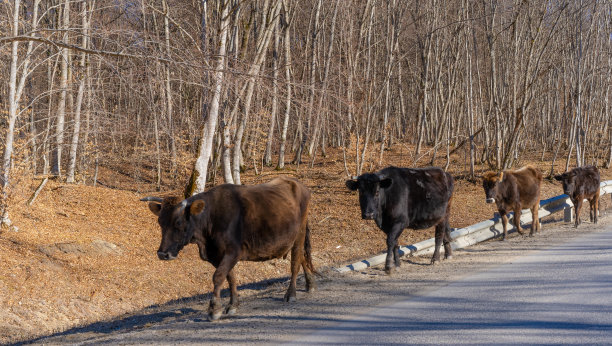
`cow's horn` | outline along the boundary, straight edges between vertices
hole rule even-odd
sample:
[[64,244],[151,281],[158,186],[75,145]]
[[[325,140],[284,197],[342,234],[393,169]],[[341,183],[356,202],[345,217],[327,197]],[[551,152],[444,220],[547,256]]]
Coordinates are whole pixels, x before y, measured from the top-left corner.
[[145,197],[140,199],[140,201],[150,201],[162,203],[163,201],[163,199],[159,197],[155,197],[149,196],[150,197]]

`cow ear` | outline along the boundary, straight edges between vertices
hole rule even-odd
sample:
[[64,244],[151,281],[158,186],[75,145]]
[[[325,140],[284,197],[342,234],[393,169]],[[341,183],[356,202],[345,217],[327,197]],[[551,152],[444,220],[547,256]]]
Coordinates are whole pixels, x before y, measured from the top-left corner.
[[347,180],[345,184],[348,189],[352,191],[356,191],[358,188],[358,181],[354,180]]
[[195,200],[191,205],[189,210],[191,215],[197,215],[201,213],[204,209],[205,205],[204,201],[200,200]]
[[500,172],[499,176],[499,180],[500,182],[504,180],[503,179],[504,173],[503,172],[504,171]]
[[554,178],[555,180],[560,181],[562,180],[562,175],[555,175]]
[[380,184],[379,182],[381,188],[385,189],[391,186],[392,182],[392,179],[390,178],[386,178],[382,180],[381,179]]
[[152,213],[158,216],[160,215],[161,209],[161,204],[153,202],[149,202],[148,206]]

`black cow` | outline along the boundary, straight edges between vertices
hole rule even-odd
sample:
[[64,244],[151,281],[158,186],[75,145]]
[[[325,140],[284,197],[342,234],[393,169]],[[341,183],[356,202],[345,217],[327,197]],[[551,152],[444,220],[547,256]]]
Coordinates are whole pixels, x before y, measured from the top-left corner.
[[213,275],[214,289],[208,312],[210,321],[218,319],[222,312],[220,297],[221,288],[226,278],[229,284],[231,293],[230,303],[224,311],[228,314],[234,314],[239,303],[233,268],[238,261],[263,261],[286,256],[291,250],[291,279],[284,301],[294,301],[296,297],[296,278],[302,265],[305,274],[307,291],[313,291],[317,287],[311,275],[315,271],[312,263],[310,237],[307,219],[310,192],[304,185],[294,179],[281,177],[264,184],[249,186],[226,184],[217,186],[187,199],[147,197],[141,200],[150,201],[149,208],[157,216],[162,232],[161,244],[157,253],[160,260],[170,260],[175,258],[183,247],[190,243],[198,244],[201,259],[210,262],[216,269]]
[[399,267],[400,263],[397,240],[405,228],[423,229],[435,226],[435,250],[431,260],[432,264],[440,260],[440,246],[443,240],[445,251],[445,258],[451,258],[450,233],[449,220],[451,200],[454,187],[454,181],[451,175],[436,167],[424,168],[409,168],[388,167],[375,173],[367,173],[360,176],[355,180],[346,180],[346,187],[352,191],[359,190],[359,200],[363,219],[373,219],[381,230],[387,234],[387,253],[385,271],[390,274],[395,266]]
[[600,189],[600,174],[597,167],[593,166],[576,167],[568,172],[555,176],[555,179],[562,182],[564,193],[569,196],[575,208],[575,228],[581,223],[580,216],[581,207],[584,199],[588,200],[590,204],[590,222],[598,223],[598,216]]

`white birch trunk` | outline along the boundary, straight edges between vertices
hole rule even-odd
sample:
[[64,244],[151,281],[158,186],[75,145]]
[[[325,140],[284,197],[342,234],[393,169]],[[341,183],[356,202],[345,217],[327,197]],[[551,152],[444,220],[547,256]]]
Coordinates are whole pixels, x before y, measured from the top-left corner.
[[192,195],[198,193],[203,192],[205,188],[208,165],[212,154],[213,140],[218,120],[219,107],[223,81],[224,83],[224,72],[226,53],[226,44],[229,25],[229,9],[228,0],[223,0],[222,7],[219,50],[218,59],[213,78],[214,82],[213,98],[211,102],[209,114],[202,132],[202,138],[198,152],[198,156],[194,168],[196,172],[195,183],[195,187]]

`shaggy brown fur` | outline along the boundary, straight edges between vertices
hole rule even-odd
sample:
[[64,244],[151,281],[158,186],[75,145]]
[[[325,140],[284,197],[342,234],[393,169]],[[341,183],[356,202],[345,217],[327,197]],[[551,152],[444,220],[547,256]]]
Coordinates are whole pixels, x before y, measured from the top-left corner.
[[529,208],[532,211],[533,219],[530,232],[530,236],[540,230],[540,225],[538,215],[542,177],[541,172],[531,166],[526,166],[518,170],[508,170],[501,172],[486,172],[483,176],[483,186],[485,193],[487,203],[496,203],[499,212],[502,219],[504,235],[503,233],[503,240],[505,240],[507,235],[507,225],[508,219],[507,214],[510,210],[514,212],[514,223],[519,234],[523,234],[520,222],[521,210]]
[[568,172],[555,176],[555,179],[562,182],[564,193],[569,196],[575,208],[575,228],[581,223],[580,214],[583,200],[588,200],[590,204],[590,221],[597,224],[598,216],[600,189],[600,175],[597,167],[593,166],[576,167]]
[[301,266],[304,270],[307,290],[312,291],[317,287],[311,275],[315,270],[312,263],[310,237],[307,220],[310,191],[301,183],[294,179],[281,177],[264,184],[245,186],[229,184],[220,185],[182,201],[175,199],[164,199],[161,203],[151,202],[148,206],[154,214],[158,216],[158,222],[162,230],[162,240],[158,252],[158,257],[163,260],[175,259],[182,248],[191,242],[198,245],[201,259],[210,262],[216,269],[213,275],[214,290],[209,309],[209,319],[214,320],[219,318],[222,312],[220,293],[223,283],[227,278],[231,293],[230,303],[224,311],[229,314],[234,313],[239,303],[233,268],[238,261],[261,261],[284,257],[291,251],[291,279],[284,301],[294,301],[296,296],[296,280]]

